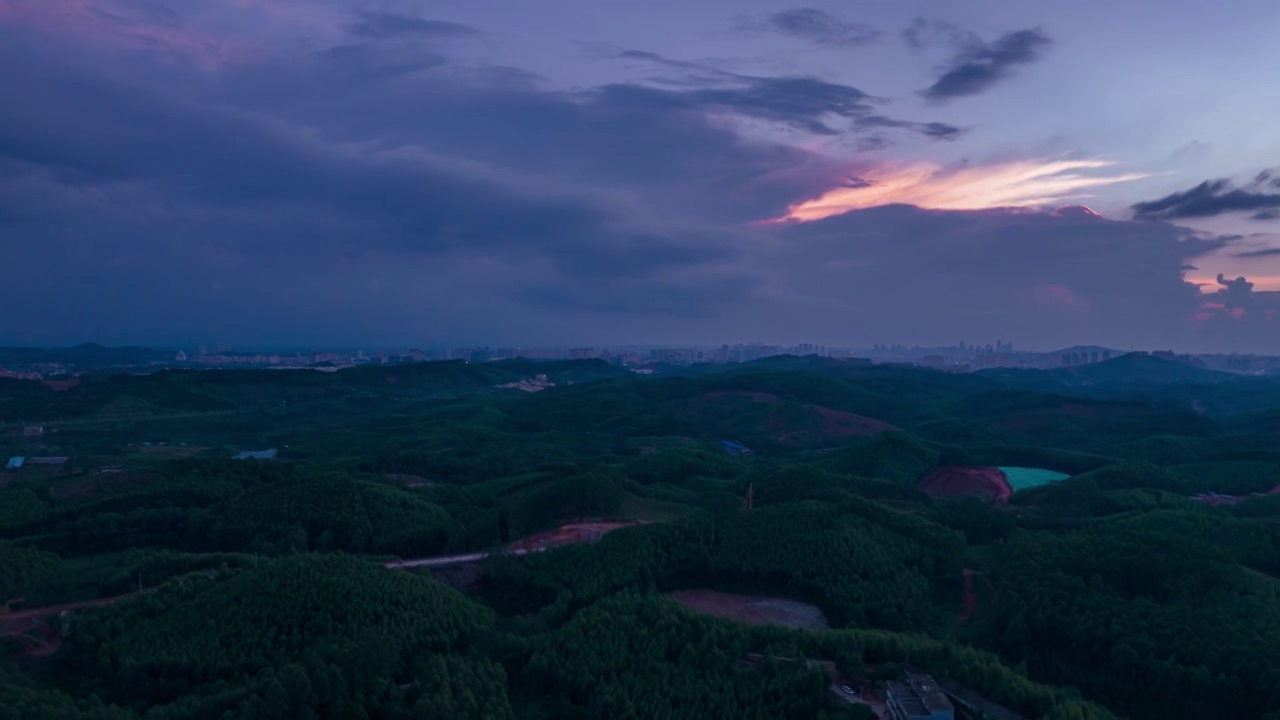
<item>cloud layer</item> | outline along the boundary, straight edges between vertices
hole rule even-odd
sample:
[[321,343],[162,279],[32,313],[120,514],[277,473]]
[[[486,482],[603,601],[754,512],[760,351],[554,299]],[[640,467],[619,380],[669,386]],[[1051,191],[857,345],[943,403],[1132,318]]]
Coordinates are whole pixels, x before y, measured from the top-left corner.
[[1043,159],[946,168],[928,164],[871,167],[861,171],[853,183],[846,182],[816,198],[797,203],[788,209],[785,219],[809,221],[854,210],[890,204],[908,204],[930,209],[973,210],[1000,208],[1041,208],[1089,198],[1087,191],[1146,177],[1139,173],[1115,173],[1112,162],[1096,160],[1063,160]]
[[1267,170],[1260,173],[1242,188],[1238,188],[1228,179],[1207,180],[1188,190],[1174,193],[1159,199],[1134,204],[1132,208],[1137,218],[1171,220],[1212,217],[1232,213],[1245,213],[1255,220],[1280,220],[1280,172]]
[[[768,16],[761,24],[784,34],[820,45],[844,48],[864,46],[878,41],[883,37],[883,32],[868,24],[847,21],[821,10],[810,8],[798,8],[777,12]],[[749,27],[757,23],[748,23]]]
[[[1050,37],[1038,28],[1007,33],[989,44],[975,38],[969,39],[947,64],[936,81],[922,93],[932,101],[943,101],[955,98],[980,94],[1013,75],[1018,68],[1038,61],[1052,44]],[[921,35],[913,31],[914,25],[908,31],[907,42],[922,43]]]
[[[585,58],[609,81],[561,85],[504,62],[501,36],[485,27],[339,0],[311,5],[225,0],[182,6],[55,0],[36,6],[0,0],[0,65],[25,69],[0,75],[0,118],[0,236],[12,274],[0,287],[0,304],[31,309],[0,317],[0,341],[12,343],[125,342],[228,342],[266,345],[388,343],[706,343],[758,339],[860,345],[1005,337],[1045,347],[1082,341],[1187,346],[1211,341],[1245,348],[1268,340],[1275,329],[1271,296],[1232,280],[1204,295],[1182,276],[1188,262],[1211,251],[1241,251],[1233,240],[1201,236],[1161,221],[1109,221],[1084,211],[992,210],[1062,203],[1140,175],[1099,160],[1038,159],[951,165],[827,153],[831,145],[884,153],[896,139],[923,148],[957,147],[966,131],[944,117],[914,118],[898,104],[826,75],[734,70],[645,50],[597,52]],[[805,9],[770,16],[771,27],[823,46],[855,46],[856,26]],[[1037,42],[1014,39],[960,52],[992,77],[1009,72]],[[1268,175],[1247,188],[1252,195],[1271,193]]]

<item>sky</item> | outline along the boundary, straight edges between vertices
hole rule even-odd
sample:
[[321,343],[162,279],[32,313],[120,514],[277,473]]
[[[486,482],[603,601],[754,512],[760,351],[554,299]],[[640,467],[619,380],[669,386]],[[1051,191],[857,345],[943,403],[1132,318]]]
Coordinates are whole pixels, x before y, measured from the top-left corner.
[[200,0],[0,0],[0,193],[0,343],[300,346],[719,344],[752,341],[853,346],[1005,341],[1043,351],[1076,344],[1202,352],[1280,353],[1280,97],[1272,90],[1280,5],[1272,0],[1029,3],[1022,0],[849,0],[801,5],[761,0],[623,3],[570,0]]

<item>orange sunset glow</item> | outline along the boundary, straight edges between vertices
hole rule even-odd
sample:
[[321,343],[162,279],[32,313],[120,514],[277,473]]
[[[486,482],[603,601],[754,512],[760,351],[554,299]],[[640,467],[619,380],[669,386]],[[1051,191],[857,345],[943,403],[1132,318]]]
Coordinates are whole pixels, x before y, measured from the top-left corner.
[[891,204],[909,204],[929,209],[948,210],[973,210],[1006,207],[1036,207],[1090,197],[1087,191],[1099,187],[1146,178],[1147,174],[1105,172],[1114,167],[1114,162],[1099,160],[1025,160],[1006,163],[950,169],[926,163],[905,166],[885,165],[862,175],[857,187],[837,187],[816,198],[793,205],[779,221],[813,221],[850,211]]

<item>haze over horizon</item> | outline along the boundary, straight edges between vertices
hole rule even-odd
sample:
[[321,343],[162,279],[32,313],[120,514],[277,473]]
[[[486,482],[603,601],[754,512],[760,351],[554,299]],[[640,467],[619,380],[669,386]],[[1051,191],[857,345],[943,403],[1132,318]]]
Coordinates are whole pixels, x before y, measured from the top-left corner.
[[0,0],[0,63],[23,70],[0,75],[0,243],[9,272],[0,283],[0,345],[224,343],[245,346],[476,344],[706,345],[750,340],[857,347],[880,343],[939,345],[995,337],[1040,350],[1077,345],[1280,353],[1280,136],[1268,54],[1280,25],[1280,4],[1248,0],[1217,6],[1086,2],[1055,6],[988,0],[964,8],[936,1],[793,4],[764,1],[603,5],[572,0],[415,3],[347,0],[218,0],[182,6],[148,0]]

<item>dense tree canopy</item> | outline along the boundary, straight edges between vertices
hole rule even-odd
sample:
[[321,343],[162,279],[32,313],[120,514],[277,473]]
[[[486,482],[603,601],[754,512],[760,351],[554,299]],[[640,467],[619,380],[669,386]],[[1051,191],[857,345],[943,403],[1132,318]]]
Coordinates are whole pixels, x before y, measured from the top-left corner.
[[[1280,494],[1266,495],[1280,484],[1280,382],[1267,378],[1134,380],[1131,370],[1001,371],[958,375],[810,358],[780,358],[739,366],[661,366],[647,378],[604,363],[428,363],[358,368],[331,373],[238,371],[88,377],[69,391],[0,378],[0,421],[47,420],[44,435],[0,434],[0,454],[67,455],[66,466],[25,468],[0,478],[0,600],[26,598],[26,608],[84,602],[70,611],[1,616],[0,719],[81,717],[120,720],[295,718],[866,718],[866,710],[832,693],[834,683],[875,684],[917,667],[1036,720],[1152,720],[1193,716],[1280,720]],[[670,598],[677,591],[710,591],[812,604],[828,621],[825,631],[751,625],[695,613]],[[954,467],[1045,469],[1071,476],[997,501],[985,495],[930,497],[921,479]],[[566,524],[624,524],[598,540],[526,554],[502,552],[513,543]],[[429,572],[386,569],[386,559],[494,552],[485,562]],[[504,386],[540,374],[555,384],[532,394]],[[240,449],[278,448],[277,460],[230,460]],[[550,543],[598,538],[600,526]],[[745,444],[753,453],[727,452],[723,440]]]

